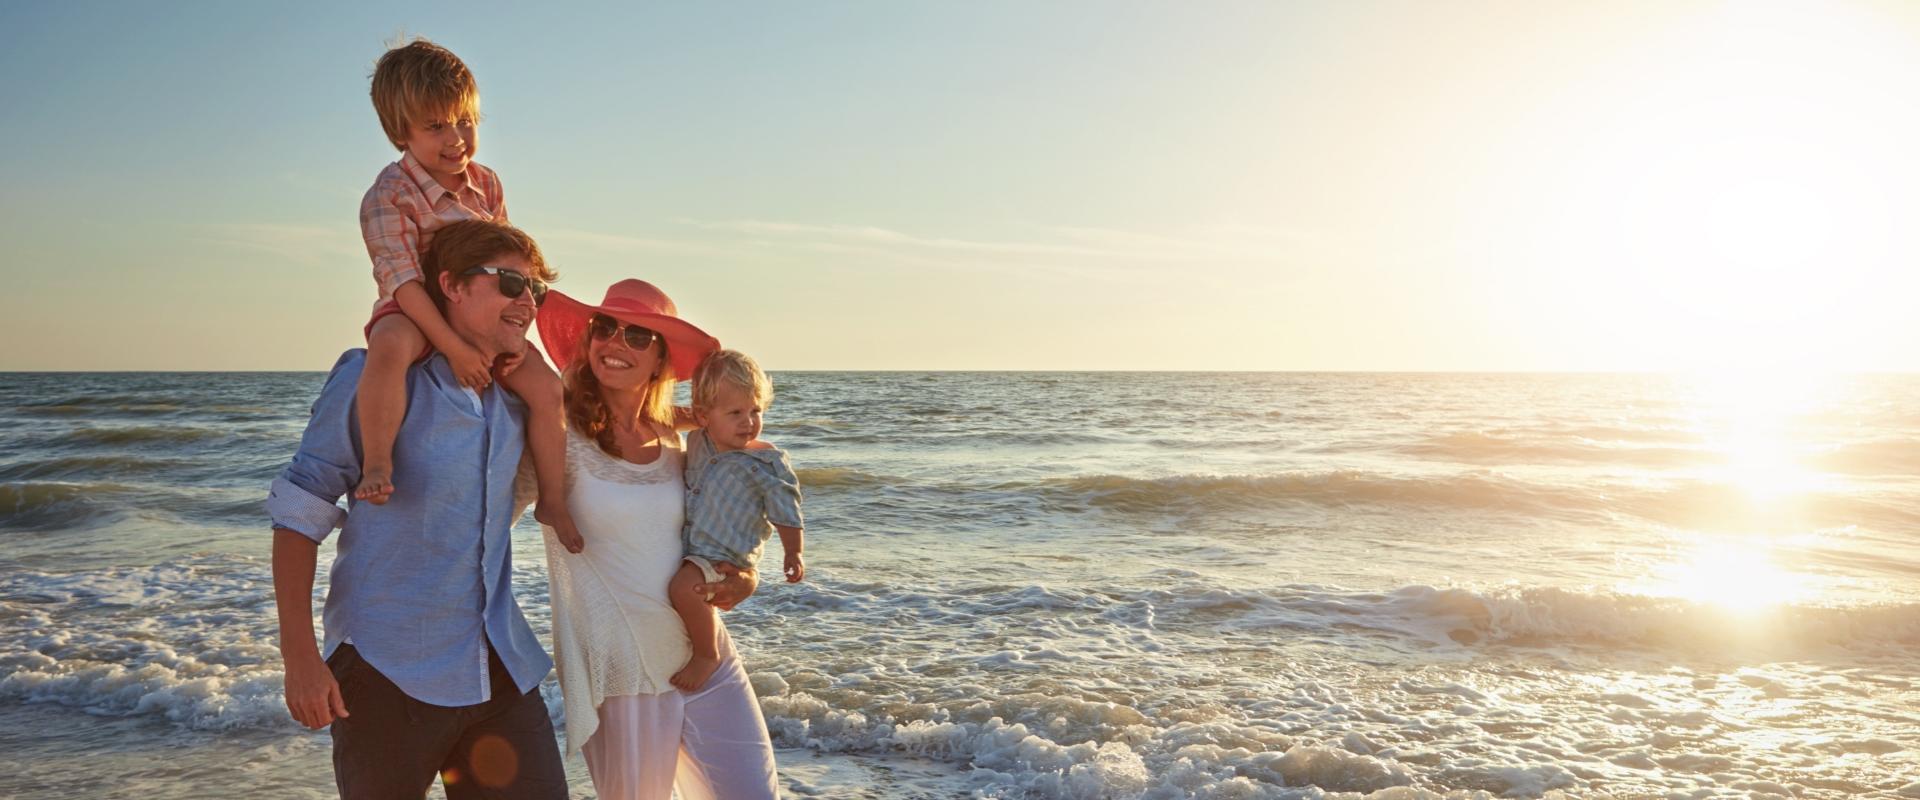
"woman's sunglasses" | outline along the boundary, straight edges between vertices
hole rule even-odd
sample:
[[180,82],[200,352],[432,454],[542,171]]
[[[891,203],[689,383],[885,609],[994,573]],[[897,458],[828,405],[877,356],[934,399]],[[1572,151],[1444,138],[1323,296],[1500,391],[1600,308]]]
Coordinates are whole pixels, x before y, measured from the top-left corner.
[[613,318],[602,314],[595,314],[589,321],[589,334],[595,340],[608,340],[618,333],[622,334],[625,345],[636,351],[645,351],[657,340],[661,338],[658,333],[650,329],[636,325],[624,325]]
[[543,305],[549,290],[548,284],[536,278],[530,278],[517,271],[501,267],[477,266],[467,270],[461,274],[468,277],[484,274],[491,274],[498,277],[498,288],[502,295],[511,299],[517,299],[530,289],[536,306]]

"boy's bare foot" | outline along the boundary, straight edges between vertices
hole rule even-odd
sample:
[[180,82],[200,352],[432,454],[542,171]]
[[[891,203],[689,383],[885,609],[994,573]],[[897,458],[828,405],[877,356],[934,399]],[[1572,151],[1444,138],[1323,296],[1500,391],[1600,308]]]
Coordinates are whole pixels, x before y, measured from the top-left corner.
[[552,507],[545,503],[536,505],[534,515],[537,521],[554,529],[558,541],[571,553],[581,553],[584,548],[584,541],[569,513],[563,510],[555,511],[543,510]]
[[363,471],[363,477],[354,490],[354,499],[380,505],[386,504],[395,490],[391,482],[390,468],[368,468]]
[[700,690],[719,667],[719,659],[693,655],[686,666],[670,678],[670,683],[677,688],[690,692]]

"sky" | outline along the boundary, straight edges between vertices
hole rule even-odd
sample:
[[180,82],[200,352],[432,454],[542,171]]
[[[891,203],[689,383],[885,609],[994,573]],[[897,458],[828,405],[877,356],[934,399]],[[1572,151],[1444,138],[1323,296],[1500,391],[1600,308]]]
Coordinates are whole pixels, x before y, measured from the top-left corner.
[[1920,199],[1920,5],[1895,2],[1141,2],[428,4],[99,3],[11,1],[0,13],[0,370],[324,370],[359,334],[376,292],[356,220],[360,196],[394,157],[366,95],[372,62],[400,36],[426,36],[459,53],[477,76],[484,109],[476,158],[502,175],[513,221],[538,239],[567,294],[594,302],[614,280],[638,276],[668,291],[687,318],[774,370],[1920,370],[1915,246]]

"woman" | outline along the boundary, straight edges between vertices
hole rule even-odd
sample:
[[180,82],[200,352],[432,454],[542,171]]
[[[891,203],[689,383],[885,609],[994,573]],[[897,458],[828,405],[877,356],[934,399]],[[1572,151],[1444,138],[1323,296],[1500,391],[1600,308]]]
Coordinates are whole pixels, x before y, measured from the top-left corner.
[[[564,376],[568,425],[566,469],[568,504],[585,544],[574,553],[546,529],[556,665],[565,700],[567,747],[583,752],[600,798],[666,800],[676,783],[684,800],[776,797],[773,749],[752,688],[722,625],[720,668],[699,692],[681,693],[667,682],[691,655],[687,637],[667,598],[667,585],[682,558],[681,530],[684,513],[683,455],[671,403],[675,379],[689,377],[701,358],[718,347],[718,341],[678,317],[672,301],[649,283],[628,279],[609,288],[601,305],[589,306],[555,291],[537,315],[542,341]],[[729,608],[757,589],[757,575],[749,571],[710,585],[716,607]]]

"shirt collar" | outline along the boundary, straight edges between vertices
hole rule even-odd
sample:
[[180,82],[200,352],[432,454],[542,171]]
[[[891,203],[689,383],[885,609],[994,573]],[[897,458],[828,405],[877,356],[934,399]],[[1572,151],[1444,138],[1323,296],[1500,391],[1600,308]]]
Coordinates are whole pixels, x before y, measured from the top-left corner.
[[464,170],[461,174],[462,183],[457,193],[446,189],[418,161],[410,152],[404,152],[399,163],[406,174],[422,191],[431,203],[437,203],[440,196],[450,194],[457,196],[473,187],[468,173]]

